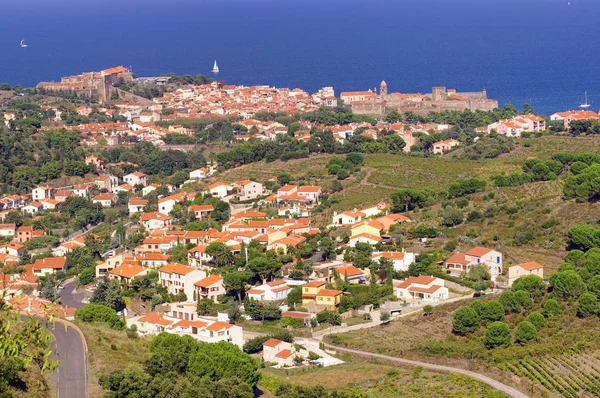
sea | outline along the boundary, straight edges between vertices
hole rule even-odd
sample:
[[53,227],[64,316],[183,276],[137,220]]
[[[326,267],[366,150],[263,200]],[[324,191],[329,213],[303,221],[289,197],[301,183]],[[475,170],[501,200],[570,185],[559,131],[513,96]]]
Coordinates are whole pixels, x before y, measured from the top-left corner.
[[[444,86],[462,91],[476,91],[486,88],[489,97],[521,108],[524,103],[530,103],[536,112],[547,114],[578,107],[584,100],[585,91],[594,111],[600,107],[600,0],[404,0],[26,0],[0,0],[0,81],[30,87],[41,81],[58,81],[60,77],[121,65],[130,67],[137,76],[155,76],[166,73],[211,75],[212,64],[216,59],[221,71],[217,78],[230,84],[263,85],[303,89],[313,93],[323,86],[333,86],[336,92],[374,89],[385,79],[391,92],[429,93],[432,86]],[[18,45],[25,38],[27,49]]]

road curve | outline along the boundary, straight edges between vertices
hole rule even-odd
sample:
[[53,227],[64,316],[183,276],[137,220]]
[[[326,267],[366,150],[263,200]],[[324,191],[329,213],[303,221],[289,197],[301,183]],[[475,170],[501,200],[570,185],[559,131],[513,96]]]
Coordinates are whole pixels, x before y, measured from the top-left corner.
[[54,375],[57,386],[57,398],[83,398],[87,397],[87,362],[85,345],[79,332],[71,326],[57,321],[55,325],[49,325],[48,329],[54,337],[53,348],[56,353],[53,359],[58,360],[59,364],[55,371]]
[[344,348],[324,343],[326,347],[334,349],[338,351],[346,352],[358,355],[382,359],[390,361],[402,363],[413,366],[419,366],[424,368],[446,372],[459,373],[476,379],[514,398],[527,398],[529,396],[515,389],[496,380],[481,374],[458,368],[451,367],[423,362],[410,360],[396,357]]

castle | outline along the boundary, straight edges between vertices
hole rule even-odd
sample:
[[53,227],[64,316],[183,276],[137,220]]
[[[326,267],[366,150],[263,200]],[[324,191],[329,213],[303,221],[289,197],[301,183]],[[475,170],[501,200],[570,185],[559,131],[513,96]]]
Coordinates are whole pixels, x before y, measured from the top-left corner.
[[78,95],[85,96],[92,98],[97,98],[100,103],[106,102],[110,99],[111,89],[112,85],[119,82],[122,78],[125,83],[129,83],[133,82],[133,76],[130,70],[122,66],[112,68],[103,70],[99,72],[87,72],[74,76],[63,77],[60,82],[41,82],[35,88],[43,89],[47,91],[56,91],[73,92]]
[[358,92],[342,92],[339,98],[351,107],[354,113],[378,116],[384,115],[392,111],[404,112],[409,111],[419,114],[426,114],[433,111],[454,110],[461,111],[466,109],[487,111],[498,107],[498,102],[487,98],[487,94],[485,89],[479,92],[464,92],[460,93],[453,89],[446,89],[446,87],[433,87],[431,94],[414,94],[388,93],[388,87],[386,82],[382,80],[379,90],[379,94],[371,90]]

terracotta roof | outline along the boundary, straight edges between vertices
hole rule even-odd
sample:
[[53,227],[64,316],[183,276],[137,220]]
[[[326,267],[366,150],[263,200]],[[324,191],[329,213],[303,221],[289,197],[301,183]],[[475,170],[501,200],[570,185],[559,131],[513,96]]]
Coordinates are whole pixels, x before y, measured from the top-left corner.
[[194,286],[202,287],[207,288],[223,280],[223,277],[219,275],[214,275],[214,274],[206,277],[194,283]]
[[163,318],[163,316],[159,314],[152,312],[145,315],[138,319],[138,322],[140,322],[156,324],[163,326],[167,326],[172,324],[172,321]]
[[64,269],[66,264],[66,257],[51,257],[49,258],[39,259],[34,262],[32,270],[39,271],[42,269],[50,268],[55,269]]
[[468,264],[471,262],[465,259],[465,253],[455,253],[446,260],[446,263],[459,264]]
[[280,358],[288,358],[294,354],[291,350],[287,349],[284,349],[276,354],[275,357]]
[[286,316],[288,317],[305,319],[306,318],[310,318],[311,316],[311,314],[310,313],[295,311],[286,311],[282,313],[282,316]]
[[336,296],[343,294],[343,291],[336,290],[330,289],[322,289],[318,292],[317,296],[335,297]]
[[519,264],[520,267],[529,271],[536,269],[539,269],[544,267],[540,264],[536,262],[526,262],[528,263]]
[[341,275],[351,277],[353,276],[364,275],[364,272],[352,265],[348,265],[350,266],[344,266],[335,268],[335,271],[339,273]]
[[228,329],[232,327],[233,325],[229,323],[223,322],[215,322],[207,327],[208,330],[213,331],[220,331],[224,329]]
[[191,272],[195,270],[195,268],[190,267],[186,265],[178,263],[170,263],[160,268],[159,271],[165,273],[173,274],[186,275]]
[[114,269],[109,271],[110,274],[115,275],[129,279],[133,278],[148,268],[132,263],[127,262]]
[[311,281],[313,282],[309,282],[301,286],[304,287],[320,287],[325,285],[327,283],[323,281]]
[[465,253],[467,255],[477,257],[481,257],[493,250],[491,249],[490,249],[482,247],[475,247]]
[[274,347],[275,347],[282,343],[282,341],[272,338],[269,339],[263,343],[263,346]]

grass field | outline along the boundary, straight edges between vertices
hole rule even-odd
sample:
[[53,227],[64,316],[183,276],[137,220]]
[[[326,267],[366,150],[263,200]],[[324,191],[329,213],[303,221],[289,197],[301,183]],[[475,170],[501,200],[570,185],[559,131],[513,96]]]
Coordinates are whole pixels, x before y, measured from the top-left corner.
[[272,390],[276,390],[277,385],[283,382],[313,387],[319,385],[332,389],[357,389],[374,398],[407,396],[420,398],[433,397],[504,397],[507,396],[490,388],[486,385],[470,378],[455,374],[445,374],[433,372],[419,368],[405,367],[397,364],[391,365],[374,361],[367,362],[363,359],[344,355],[345,364],[326,368],[284,369],[279,370],[268,368],[262,370],[263,378],[260,385],[266,385]]

